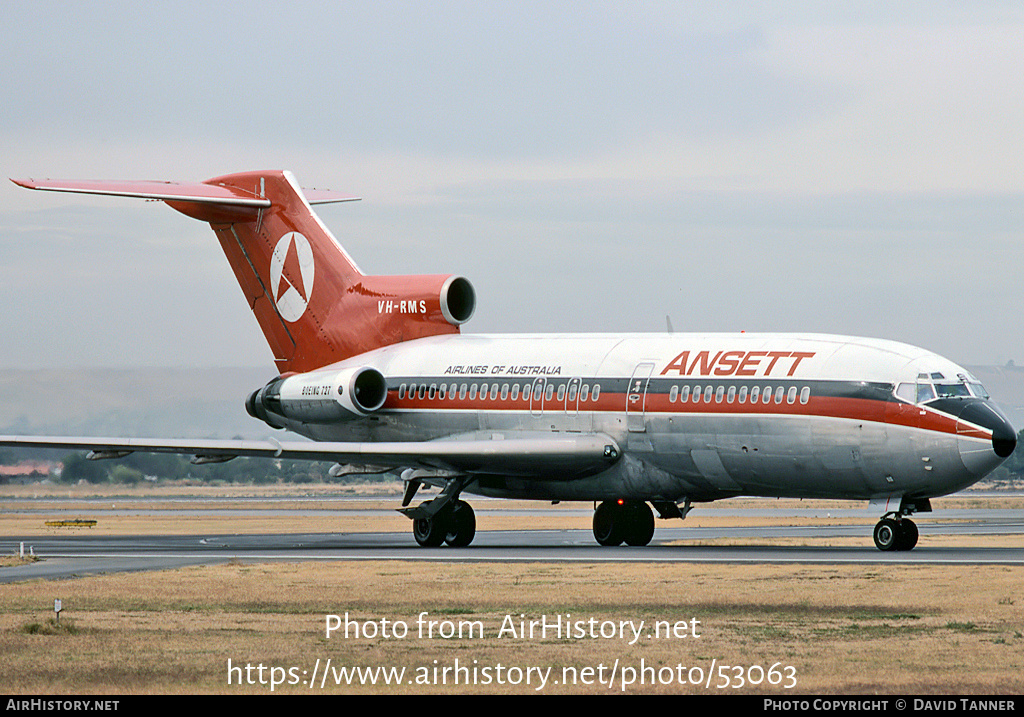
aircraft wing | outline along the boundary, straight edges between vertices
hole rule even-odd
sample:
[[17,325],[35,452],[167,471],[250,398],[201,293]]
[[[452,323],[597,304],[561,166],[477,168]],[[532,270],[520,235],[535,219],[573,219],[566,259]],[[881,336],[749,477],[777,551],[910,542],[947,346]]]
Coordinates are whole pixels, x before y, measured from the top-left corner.
[[237,457],[253,457],[332,461],[342,464],[389,466],[396,468],[424,468],[446,470],[467,474],[485,474],[566,480],[596,474],[616,462],[621,455],[618,446],[610,437],[602,434],[523,432],[481,432],[428,441],[400,442],[326,442],[259,440],[212,440],[21,436],[0,436],[0,446],[82,450],[88,450],[92,459],[119,458],[133,452],[191,454],[194,463],[222,462]]

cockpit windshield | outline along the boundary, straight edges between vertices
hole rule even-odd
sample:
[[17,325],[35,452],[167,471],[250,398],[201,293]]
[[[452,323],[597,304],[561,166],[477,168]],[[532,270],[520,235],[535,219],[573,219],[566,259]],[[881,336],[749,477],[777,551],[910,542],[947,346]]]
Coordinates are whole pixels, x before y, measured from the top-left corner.
[[936,383],[935,388],[939,398],[949,398],[967,396],[971,395],[967,385],[964,383]]
[[959,374],[956,380],[947,378],[940,373],[920,373],[916,383],[902,383],[897,386],[895,392],[897,397],[909,403],[915,403],[922,404],[936,399],[970,397],[989,399],[989,394],[982,384],[972,376]]

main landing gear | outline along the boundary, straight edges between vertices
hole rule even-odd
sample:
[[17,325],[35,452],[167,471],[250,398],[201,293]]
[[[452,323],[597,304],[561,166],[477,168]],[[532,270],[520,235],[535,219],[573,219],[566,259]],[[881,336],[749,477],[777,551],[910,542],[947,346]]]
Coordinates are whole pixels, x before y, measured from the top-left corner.
[[593,520],[593,531],[597,542],[603,546],[618,546],[624,542],[631,546],[646,546],[651,541],[654,531],[654,516],[646,502],[621,500],[603,501],[596,509]]
[[907,517],[883,517],[875,526],[873,534],[875,544],[878,549],[884,551],[908,551],[914,548],[918,542],[919,532],[915,523]]
[[[470,505],[460,499],[459,495],[469,481],[465,479],[454,479],[447,482],[439,497],[427,501],[414,508],[403,507],[400,511],[413,521],[413,535],[419,545],[425,547],[438,547],[444,544],[454,547],[467,547],[475,537],[476,527],[475,513]],[[403,506],[408,506],[422,482],[415,478],[408,481]]]
[[[418,544],[424,547],[439,547],[443,542],[452,547],[467,547],[475,536],[476,527],[475,514],[471,506],[463,500],[455,500],[434,514],[413,519],[413,534]],[[424,502],[420,507],[428,511],[434,500]]]

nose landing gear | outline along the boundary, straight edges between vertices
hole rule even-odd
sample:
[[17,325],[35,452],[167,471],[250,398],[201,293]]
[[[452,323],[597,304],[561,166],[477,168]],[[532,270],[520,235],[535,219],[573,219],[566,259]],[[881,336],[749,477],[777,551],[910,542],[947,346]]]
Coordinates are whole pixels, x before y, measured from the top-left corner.
[[893,518],[885,517],[876,524],[873,534],[875,544],[878,549],[884,551],[907,551],[913,549],[917,544],[919,532],[915,523],[908,518]]
[[909,498],[905,496],[899,498],[899,509],[891,510],[897,497],[890,496],[871,500],[870,508],[878,509],[883,515],[873,530],[873,536],[876,547],[883,551],[908,551],[914,548],[918,542],[919,532],[916,525],[908,516],[918,512],[932,512],[929,499],[923,498]]

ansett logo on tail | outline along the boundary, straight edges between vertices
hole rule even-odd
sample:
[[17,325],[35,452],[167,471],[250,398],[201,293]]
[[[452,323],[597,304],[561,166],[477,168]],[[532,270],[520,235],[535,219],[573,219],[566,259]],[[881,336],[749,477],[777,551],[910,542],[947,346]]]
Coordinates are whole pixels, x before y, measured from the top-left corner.
[[282,318],[289,322],[295,322],[303,315],[309,302],[314,282],[314,262],[312,250],[305,236],[297,232],[289,232],[279,240],[272,255],[270,265],[270,281],[276,307]]

